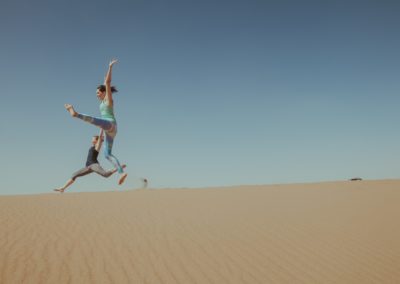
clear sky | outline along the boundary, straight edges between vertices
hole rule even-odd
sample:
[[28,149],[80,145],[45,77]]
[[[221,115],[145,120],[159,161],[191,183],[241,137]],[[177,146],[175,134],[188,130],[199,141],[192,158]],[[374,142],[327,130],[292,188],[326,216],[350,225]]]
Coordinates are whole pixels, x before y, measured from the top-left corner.
[[[148,177],[152,188],[221,186],[342,180],[357,176],[367,179],[400,178],[400,36],[400,1],[383,1],[216,0],[173,0],[59,1],[1,0],[0,17],[0,59],[1,107],[0,130],[1,139],[0,194],[46,193],[63,184],[73,173],[84,165],[91,138],[98,130],[92,126],[69,116],[63,105],[70,102],[81,113],[99,115],[96,86],[102,82],[110,59],[116,57],[120,62],[114,67],[113,82],[121,91],[115,95],[115,111],[119,128],[113,152],[127,166],[129,176],[121,190],[140,187],[139,177]],[[70,191],[103,191],[117,189],[117,176],[106,179],[94,174],[77,180]],[[111,164],[101,156],[100,161],[105,168],[111,168]]]

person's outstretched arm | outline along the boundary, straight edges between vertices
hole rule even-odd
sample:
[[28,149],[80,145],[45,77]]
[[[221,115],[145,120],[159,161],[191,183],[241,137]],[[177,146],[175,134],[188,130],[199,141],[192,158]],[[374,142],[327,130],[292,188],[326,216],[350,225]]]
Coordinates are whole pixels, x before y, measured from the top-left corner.
[[109,67],[105,78],[104,84],[106,87],[106,96],[105,98],[108,104],[111,105],[113,104],[113,101],[111,88],[112,70],[113,65],[118,62],[116,61],[118,60],[114,59],[109,63]]
[[103,129],[101,129],[99,134],[99,138],[95,146],[95,150],[98,152],[100,152],[101,147],[104,139],[103,137],[103,133],[104,133]]

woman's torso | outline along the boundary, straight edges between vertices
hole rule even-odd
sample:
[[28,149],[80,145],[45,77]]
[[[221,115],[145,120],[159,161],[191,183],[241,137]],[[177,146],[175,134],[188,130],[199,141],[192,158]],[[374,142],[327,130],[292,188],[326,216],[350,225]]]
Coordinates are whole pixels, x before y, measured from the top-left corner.
[[114,114],[113,106],[110,106],[106,104],[105,100],[103,100],[100,104],[100,109],[101,117],[104,119],[110,120],[116,122],[116,120]]

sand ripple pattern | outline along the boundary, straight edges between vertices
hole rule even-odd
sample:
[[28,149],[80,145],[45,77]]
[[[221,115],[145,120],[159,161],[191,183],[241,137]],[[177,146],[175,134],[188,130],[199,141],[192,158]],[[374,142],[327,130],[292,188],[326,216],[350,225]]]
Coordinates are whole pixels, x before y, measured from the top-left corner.
[[256,186],[198,189],[141,190],[120,192],[50,194],[23,196],[0,196],[0,283],[170,283],[353,283],[400,283],[400,228],[398,219],[400,215],[400,181],[362,181],[288,185]]

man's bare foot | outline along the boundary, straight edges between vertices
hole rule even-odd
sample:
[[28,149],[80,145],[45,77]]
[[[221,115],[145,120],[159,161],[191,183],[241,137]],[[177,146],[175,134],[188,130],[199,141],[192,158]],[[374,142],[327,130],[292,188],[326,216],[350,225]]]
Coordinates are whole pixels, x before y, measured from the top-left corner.
[[126,173],[125,173],[121,175],[118,183],[120,185],[124,182],[128,174]]
[[76,112],[71,104],[65,104],[64,106],[70,114],[72,117],[76,117],[77,116],[77,112]]
[[54,191],[62,193],[64,193],[64,189],[54,189]]
[[[113,171],[112,169],[112,174],[113,174],[118,171],[118,169],[114,169]],[[122,169],[126,168],[126,166],[124,163],[122,166],[121,164],[121,168],[124,168]]]

